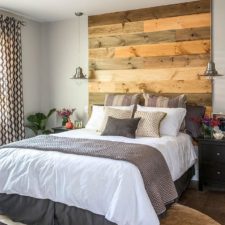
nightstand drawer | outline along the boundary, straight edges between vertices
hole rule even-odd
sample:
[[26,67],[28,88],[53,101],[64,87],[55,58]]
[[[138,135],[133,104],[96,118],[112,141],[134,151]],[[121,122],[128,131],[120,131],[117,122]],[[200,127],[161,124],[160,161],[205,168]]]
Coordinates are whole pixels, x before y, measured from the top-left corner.
[[225,146],[223,145],[214,145],[208,144],[210,145],[202,145],[202,153],[201,151],[203,161],[218,162],[225,163]]
[[225,165],[219,165],[221,164],[216,165],[212,165],[204,164],[203,167],[203,171],[204,171],[202,175],[205,180],[209,180],[220,181],[225,182]]

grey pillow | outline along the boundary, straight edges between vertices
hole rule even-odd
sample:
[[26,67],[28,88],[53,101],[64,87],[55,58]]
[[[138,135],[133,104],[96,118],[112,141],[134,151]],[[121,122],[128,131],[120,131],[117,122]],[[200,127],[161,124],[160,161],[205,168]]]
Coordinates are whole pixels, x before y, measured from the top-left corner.
[[122,136],[130,138],[135,138],[135,134],[138,126],[138,124],[141,118],[123,119],[119,119],[112,117],[109,116],[108,119],[106,126],[104,130],[101,135],[104,136]]

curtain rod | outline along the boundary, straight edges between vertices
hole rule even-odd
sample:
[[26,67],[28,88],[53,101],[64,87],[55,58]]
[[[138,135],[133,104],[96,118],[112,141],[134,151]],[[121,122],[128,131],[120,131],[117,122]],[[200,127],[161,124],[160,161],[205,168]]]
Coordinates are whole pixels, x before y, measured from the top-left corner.
[[2,8],[0,8],[0,14],[2,14],[4,16],[13,17],[21,22],[21,23],[24,27],[26,25],[25,18],[26,17],[22,16],[15,12]]

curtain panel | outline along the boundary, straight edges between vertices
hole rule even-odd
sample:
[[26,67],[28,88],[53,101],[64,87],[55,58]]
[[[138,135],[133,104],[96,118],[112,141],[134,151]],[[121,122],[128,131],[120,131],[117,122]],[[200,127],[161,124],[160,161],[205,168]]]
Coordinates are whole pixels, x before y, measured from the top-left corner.
[[24,120],[23,95],[22,76],[22,52],[21,33],[21,29],[22,23],[14,18],[4,16],[0,14],[0,145],[6,144],[15,141],[23,139],[25,135]]

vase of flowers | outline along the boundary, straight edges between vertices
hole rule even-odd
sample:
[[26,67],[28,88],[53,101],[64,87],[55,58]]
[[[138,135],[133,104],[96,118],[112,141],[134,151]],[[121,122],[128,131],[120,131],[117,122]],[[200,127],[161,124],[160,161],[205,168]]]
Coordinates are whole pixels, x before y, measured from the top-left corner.
[[208,138],[213,138],[214,128],[219,126],[220,125],[220,121],[217,119],[211,117],[205,116],[202,120],[202,129],[203,137],[207,139]]
[[57,110],[57,115],[62,118],[62,126],[65,126],[68,121],[70,120],[70,116],[72,115],[75,110],[75,108],[71,109],[68,109],[64,108],[60,110]]

